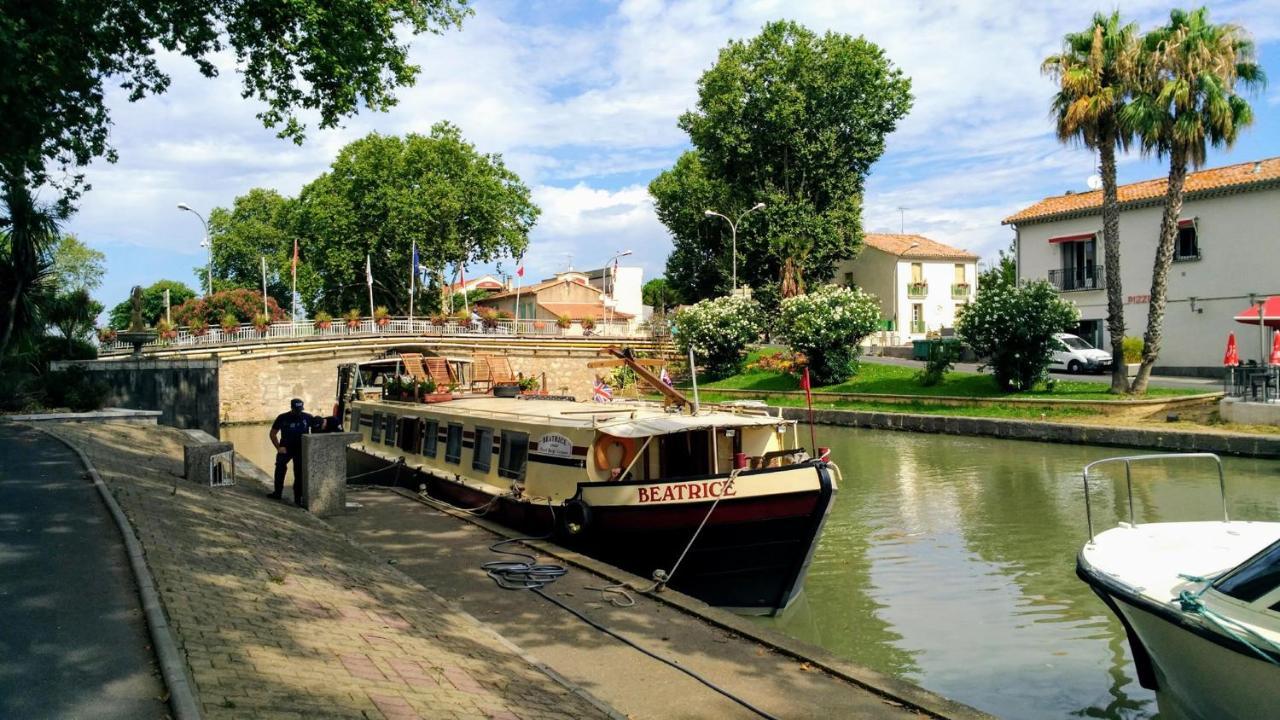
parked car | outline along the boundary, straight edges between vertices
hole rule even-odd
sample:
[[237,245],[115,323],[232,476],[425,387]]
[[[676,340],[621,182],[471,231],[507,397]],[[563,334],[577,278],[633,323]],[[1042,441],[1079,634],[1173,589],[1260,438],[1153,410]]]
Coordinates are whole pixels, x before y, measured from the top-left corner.
[[1064,369],[1071,373],[1092,372],[1100,373],[1110,371],[1112,364],[1112,356],[1109,352],[1096,348],[1080,337],[1066,333],[1059,333],[1054,336],[1055,347],[1051,362],[1051,368]]

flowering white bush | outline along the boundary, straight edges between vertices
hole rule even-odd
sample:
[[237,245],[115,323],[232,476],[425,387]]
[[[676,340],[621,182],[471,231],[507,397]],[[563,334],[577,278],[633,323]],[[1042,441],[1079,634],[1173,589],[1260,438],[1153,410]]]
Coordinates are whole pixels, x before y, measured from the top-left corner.
[[1053,334],[1069,331],[1078,321],[1078,310],[1074,304],[1061,298],[1056,289],[1047,282],[1040,280],[1016,286],[1008,282],[993,282],[981,284],[975,301],[967,307],[957,323],[957,334],[980,357],[985,359],[999,385],[1006,390],[1029,390],[1044,377],[1053,352]]
[[674,340],[681,352],[687,355],[691,346],[696,360],[704,366],[708,374],[714,377],[722,377],[740,372],[744,361],[743,351],[747,344],[757,340],[762,330],[760,308],[754,300],[735,296],[727,296],[702,301],[677,313],[674,318]]
[[779,330],[793,350],[803,353],[807,357],[812,381],[815,385],[837,384],[846,380],[856,372],[861,341],[877,329],[880,317],[879,299],[858,289],[851,289],[834,285],[825,285],[812,292],[782,301]]

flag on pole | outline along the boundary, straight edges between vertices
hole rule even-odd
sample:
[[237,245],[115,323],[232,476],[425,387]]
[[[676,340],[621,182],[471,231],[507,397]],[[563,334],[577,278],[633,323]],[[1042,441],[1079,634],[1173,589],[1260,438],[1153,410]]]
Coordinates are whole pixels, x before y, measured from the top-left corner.
[[410,324],[413,321],[414,297],[416,290],[416,285],[419,263],[418,251],[416,245],[416,240],[412,241],[411,264],[411,273],[409,291],[409,310],[408,317]]
[[524,277],[524,268],[522,258],[520,259],[516,272],[517,277]]
[[814,418],[811,391],[811,383],[809,369],[807,366],[803,369],[803,374],[800,383],[805,392],[807,406],[808,410],[812,449],[813,453],[817,454],[816,437],[816,432],[814,428]]
[[517,331],[518,334],[518,323],[521,318],[520,305],[521,283],[524,273],[523,258],[521,257],[517,262],[516,277],[517,275],[517,284],[515,304],[515,316]]
[[612,402],[612,390],[610,386],[597,376],[594,383],[593,392],[593,401],[598,402]]
[[371,270],[371,258],[370,254],[366,254],[366,283],[368,288],[370,312],[370,317],[373,318],[375,309],[373,299],[373,278]]
[[261,256],[262,278],[263,311],[263,315],[270,320],[270,314],[268,310],[267,297],[267,278],[266,261],[265,256]]
[[290,298],[291,302],[291,313],[295,322],[297,318],[296,289],[296,283],[297,269],[299,261],[299,249],[297,240],[295,237],[293,248],[293,254],[291,262],[291,271],[292,277],[291,294]]
[[666,367],[663,367],[661,370],[659,379],[664,385],[670,386],[673,384],[672,379]]

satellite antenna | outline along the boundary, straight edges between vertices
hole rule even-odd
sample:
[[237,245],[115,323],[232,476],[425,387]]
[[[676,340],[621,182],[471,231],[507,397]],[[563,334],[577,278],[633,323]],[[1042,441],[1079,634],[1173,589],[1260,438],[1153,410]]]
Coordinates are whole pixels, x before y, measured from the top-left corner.
[[1086,183],[1090,190],[1098,190],[1102,188],[1102,180],[1101,176],[1097,174],[1093,174],[1087,178]]

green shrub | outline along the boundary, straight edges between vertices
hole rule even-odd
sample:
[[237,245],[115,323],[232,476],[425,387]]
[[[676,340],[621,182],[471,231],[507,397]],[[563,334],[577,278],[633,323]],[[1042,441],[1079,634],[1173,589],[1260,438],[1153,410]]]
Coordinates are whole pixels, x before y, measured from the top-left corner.
[[953,341],[931,343],[929,350],[929,355],[924,368],[916,374],[916,378],[923,387],[932,387],[941,383],[947,372],[954,370],[954,363],[959,353],[959,343]]
[[98,410],[105,404],[110,389],[106,383],[96,379],[93,374],[80,365],[73,365],[63,370],[51,371],[44,375],[45,402],[48,407],[66,407],[78,412]]
[[1142,354],[1145,346],[1144,339],[1137,337],[1124,337],[1122,341],[1122,349],[1124,362],[1128,364],[1133,364],[1140,363],[1142,359]]
[[781,303],[779,320],[776,329],[786,340],[791,349],[806,355],[813,385],[831,385],[843,382],[856,373],[861,341],[877,329],[880,315],[879,299],[860,290],[830,285],[825,285],[810,293],[785,299]]
[[1078,321],[1078,310],[1074,304],[1062,299],[1056,289],[1047,282],[1039,280],[1019,286],[999,281],[980,284],[977,296],[957,323],[957,333],[990,368],[998,385],[1003,389],[1012,391],[1029,390],[1044,377],[1053,352],[1055,334],[1069,331]]
[[37,409],[41,406],[44,399],[44,387],[40,377],[28,371],[16,368],[0,370],[0,410],[13,412],[26,411]]
[[674,319],[675,345],[685,357],[692,348],[696,361],[703,365],[707,375],[713,378],[729,376],[741,372],[745,359],[743,351],[748,344],[757,340],[762,330],[759,306],[752,300],[737,295],[702,301],[677,313]]

